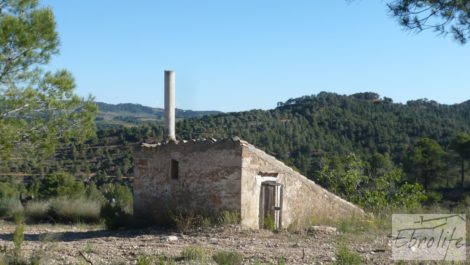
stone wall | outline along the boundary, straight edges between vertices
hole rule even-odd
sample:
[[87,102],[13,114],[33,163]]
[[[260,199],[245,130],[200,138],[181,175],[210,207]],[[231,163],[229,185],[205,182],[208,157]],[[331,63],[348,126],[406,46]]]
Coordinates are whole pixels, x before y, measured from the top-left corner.
[[319,220],[343,218],[353,215],[362,215],[365,213],[361,209],[354,205],[329,192],[284,164],[273,157],[245,142],[242,142],[243,150],[242,154],[241,215],[243,227],[256,229],[259,228],[259,210],[261,185],[263,181],[275,181],[283,185],[282,222],[282,228],[286,228],[294,224],[302,224],[314,219]]
[[[168,221],[169,212],[188,211],[214,213],[226,210],[240,212],[241,154],[242,150],[239,142],[228,141],[216,142],[209,141],[199,142],[172,143],[156,146],[148,146],[137,147],[134,151],[135,166],[134,195],[134,214],[138,219],[149,220],[155,223]],[[178,162],[178,179],[173,179],[170,175],[172,159]]]
[[[318,220],[343,218],[353,215],[364,215],[363,211],[354,205],[329,192],[276,159],[244,141],[235,140],[213,141],[208,140],[201,142],[189,142],[171,143],[155,146],[148,145],[135,148],[134,153],[135,166],[134,195],[134,213],[137,218],[155,223],[166,222],[171,218],[171,214],[189,210],[195,212],[216,213],[226,210],[240,213],[243,227],[248,228],[258,229],[260,225],[260,193],[262,182],[267,181],[281,183],[283,188],[282,205],[282,228],[286,228],[293,224],[300,223],[314,219]],[[171,175],[171,160],[178,161],[178,179],[173,179]]]

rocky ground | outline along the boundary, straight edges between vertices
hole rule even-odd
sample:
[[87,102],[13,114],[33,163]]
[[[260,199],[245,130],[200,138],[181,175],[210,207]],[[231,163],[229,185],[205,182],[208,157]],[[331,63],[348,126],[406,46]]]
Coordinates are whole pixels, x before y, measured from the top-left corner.
[[[365,264],[390,264],[390,250],[387,236],[361,235],[345,235],[337,232],[332,229],[319,229],[308,231],[275,233],[268,231],[244,231],[235,226],[224,228],[215,228],[183,233],[153,228],[137,230],[105,231],[101,227],[54,225],[32,225],[26,227],[24,243],[22,247],[24,256],[40,255],[42,264],[136,264],[138,259],[147,256],[151,257],[162,256],[169,257],[178,264],[215,264],[210,257],[220,251],[236,251],[243,255],[244,264],[333,264],[336,259],[335,255],[338,242],[342,242],[350,249],[360,254]],[[0,223],[0,251],[7,252],[13,250],[12,236],[15,226],[10,223]],[[182,252],[189,248],[203,250],[209,257],[204,261],[195,262],[182,259]]]

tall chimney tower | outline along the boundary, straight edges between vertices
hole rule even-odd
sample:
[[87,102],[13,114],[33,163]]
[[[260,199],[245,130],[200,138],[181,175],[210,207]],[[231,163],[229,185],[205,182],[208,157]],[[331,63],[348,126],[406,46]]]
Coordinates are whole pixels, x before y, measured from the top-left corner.
[[165,137],[167,141],[176,141],[175,130],[175,72],[166,70],[164,73],[165,98]]

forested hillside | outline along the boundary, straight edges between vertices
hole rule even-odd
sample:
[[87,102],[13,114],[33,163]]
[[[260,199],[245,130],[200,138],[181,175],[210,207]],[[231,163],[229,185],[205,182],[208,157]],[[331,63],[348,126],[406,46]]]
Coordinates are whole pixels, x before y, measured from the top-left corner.
[[[361,173],[373,178],[377,177],[376,173],[382,167],[396,167],[405,171],[409,182],[419,182],[428,188],[452,188],[461,185],[461,164],[469,160],[468,153],[466,157],[459,156],[453,147],[457,136],[470,131],[470,101],[452,105],[443,105],[434,101],[424,100],[409,101],[405,104],[395,103],[389,98],[382,98],[376,93],[362,93],[346,96],[323,92],[317,95],[307,96],[278,103],[278,107],[269,111],[256,110],[203,117],[199,119],[188,119],[178,123],[177,130],[180,138],[217,137],[228,137],[234,134],[258,146],[294,167],[307,176],[328,186],[321,174],[326,166],[332,171],[344,170],[344,157],[354,153],[364,165]],[[419,146],[423,139],[430,139],[426,148],[431,149],[434,142],[442,151],[433,157]],[[412,156],[421,149],[420,157]],[[468,140],[464,148],[468,151]]]
[[352,152],[368,161],[377,154],[388,155],[396,165],[401,165],[407,150],[417,139],[425,137],[436,140],[445,150],[449,150],[451,142],[458,133],[470,132],[470,101],[454,105],[443,105],[434,101],[422,100],[410,101],[405,104],[394,103],[390,98],[380,98],[376,93],[363,93],[345,96],[324,92],[316,95],[287,100],[283,103],[279,103],[276,109],[265,111],[257,110],[204,117],[200,119],[188,119],[178,123],[177,130],[180,138],[215,137],[227,137],[231,135],[237,135],[258,146],[282,160],[287,161],[308,176],[312,176],[320,165],[322,157],[343,156]]
[[[332,190],[347,197],[345,184],[340,181],[354,169],[357,176],[353,181],[356,188],[366,185],[372,190],[375,180],[394,170],[404,170],[405,174],[398,173],[397,182],[418,182],[430,189],[461,187],[461,162],[466,163],[463,171],[468,172],[468,157],[460,156],[455,147],[456,136],[470,132],[470,101],[452,105],[445,105],[432,101],[424,100],[410,101],[405,104],[395,103],[389,98],[382,98],[374,93],[363,93],[347,96],[323,92],[317,95],[306,96],[281,102],[272,110],[254,110],[241,112],[211,115],[180,120],[177,124],[177,134],[179,139],[240,137],[259,147],[295,168],[305,175]],[[132,175],[132,147],[143,142],[155,142],[163,140],[163,128],[159,122],[140,126],[102,128],[97,131],[97,136],[83,145],[76,145],[72,142],[64,143],[57,153],[55,157],[42,164],[20,163],[10,164],[8,172],[20,172],[26,175],[41,175],[58,171],[66,171],[84,178],[92,178],[99,182],[105,182],[110,178],[124,178]],[[152,109],[136,105],[120,105],[121,110],[138,115],[154,113]],[[437,144],[438,151],[434,157],[426,153],[433,148]],[[107,112],[106,105],[100,104]],[[424,152],[420,157],[415,156]]]

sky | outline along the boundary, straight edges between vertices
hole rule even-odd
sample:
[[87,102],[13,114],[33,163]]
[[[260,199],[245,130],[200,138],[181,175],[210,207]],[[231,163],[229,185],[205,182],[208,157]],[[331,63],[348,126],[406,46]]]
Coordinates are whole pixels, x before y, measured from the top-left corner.
[[43,0],[41,4],[53,8],[61,41],[60,52],[47,67],[48,70],[67,69],[74,75],[77,85],[76,93],[82,96],[93,95],[97,101],[112,103],[135,103],[155,107],[163,107],[163,70],[176,70],[176,106],[181,109],[235,111],[275,108],[277,102],[324,91],[346,94],[371,91],[399,102],[425,98],[447,104],[459,103],[470,99],[470,44],[462,45],[453,40],[452,36],[443,37],[431,32],[416,34],[403,30],[395,19],[391,18],[383,0],[357,0],[352,2],[344,0],[166,0],[73,0]]

